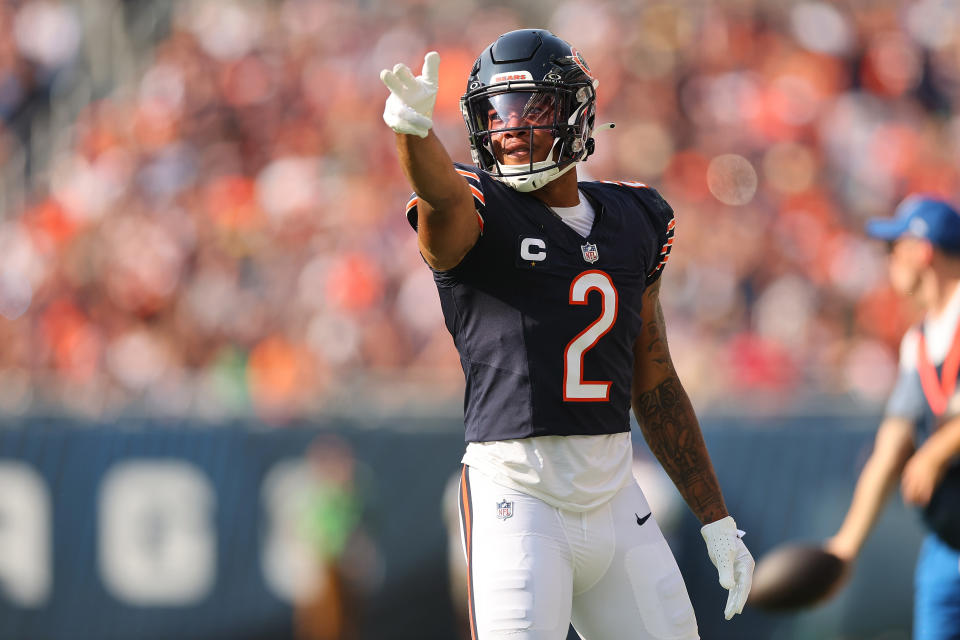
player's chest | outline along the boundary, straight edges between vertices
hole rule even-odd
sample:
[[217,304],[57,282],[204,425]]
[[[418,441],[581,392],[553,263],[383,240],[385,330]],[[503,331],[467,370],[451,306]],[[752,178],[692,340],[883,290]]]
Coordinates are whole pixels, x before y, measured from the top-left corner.
[[607,272],[625,285],[637,280],[643,283],[645,260],[641,244],[637,242],[630,229],[604,212],[599,215],[588,235],[583,236],[552,213],[538,212],[538,215],[517,216],[503,223],[488,240],[492,246],[489,252],[501,273],[506,272],[519,280],[533,282],[556,279],[568,280],[587,270],[597,270]]

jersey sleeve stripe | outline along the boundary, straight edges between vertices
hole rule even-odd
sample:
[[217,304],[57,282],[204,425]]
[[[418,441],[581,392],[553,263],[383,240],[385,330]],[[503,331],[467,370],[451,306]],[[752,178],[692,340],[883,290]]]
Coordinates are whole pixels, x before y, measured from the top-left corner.
[[[474,202],[479,226],[482,234],[484,228],[484,220],[480,212],[486,205],[485,197],[481,180],[479,174],[469,170],[454,166],[455,171],[464,178],[470,190],[471,196]],[[417,228],[418,210],[420,199],[414,192],[411,196],[406,205],[406,217],[411,226],[415,229]]]
[[[407,203],[406,208],[406,217],[411,226],[415,229],[417,228],[417,208],[419,204],[419,197],[413,195]],[[481,233],[484,231],[484,219],[479,210],[475,210]],[[482,194],[478,197],[476,193],[474,195],[475,200],[483,204]]]
[[458,173],[463,176],[474,180],[479,183],[480,181],[479,175],[473,172],[458,168],[454,168]]
[[411,196],[406,205],[405,216],[412,229],[417,230],[418,222],[418,207],[420,199],[414,192]]
[[405,214],[409,224],[416,230],[417,213],[417,209],[419,202],[419,197],[413,195],[407,203],[405,211]]
[[473,172],[456,167],[455,168],[456,172],[465,178],[473,196],[480,207],[485,206],[485,199],[479,175]]
[[469,186],[475,200],[478,201],[481,206],[485,206],[485,199],[483,194],[481,190],[471,184]]
[[669,259],[670,254],[675,237],[676,218],[672,217],[666,227],[666,241],[662,246],[660,252],[661,260],[647,275],[648,280],[665,266]]
[[633,188],[649,188],[647,184],[641,182],[633,181],[624,181],[604,180],[599,181],[606,184],[611,184]]
[[663,269],[663,267],[667,264],[669,256],[667,256],[648,274],[648,278],[652,276]]

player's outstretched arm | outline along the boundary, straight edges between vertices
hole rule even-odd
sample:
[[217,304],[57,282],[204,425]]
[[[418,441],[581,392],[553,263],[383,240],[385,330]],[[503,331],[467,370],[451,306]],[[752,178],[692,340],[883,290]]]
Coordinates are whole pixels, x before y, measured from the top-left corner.
[[645,440],[694,513],[704,525],[701,530],[711,560],[718,569],[720,583],[729,593],[724,617],[729,620],[743,609],[752,583],[754,560],[741,539],[743,534],[727,511],[719,484],[692,405],[675,371],[667,344],[664,319],[659,300],[660,280],[652,284],[644,295],[642,311],[643,329],[634,346],[634,364],[632,406]]
[[849,562],[855,559],[877,520],[888,498],[896,486],[898,478],[913,450],[912,426],[909,420],[896,417],[886,417],[877,432],[873,450],[858,478],[847,514],[838,532],[826,542],[825,548],[843,560]]
[[449,155],[432,130],[432,118],[439,82],[439,54],[431,51],[425,57],[421,75],[415,77],[407,66],[399,63],[390,70],[382,70],[380,77],[390,91],[383,114],[384,120],[395,132],[400,163],[413,189],[419,198],[417,227],[420,251],[429,265],[439,271],[455,267],[478,239],[480,230],[468,184],[456,171]]

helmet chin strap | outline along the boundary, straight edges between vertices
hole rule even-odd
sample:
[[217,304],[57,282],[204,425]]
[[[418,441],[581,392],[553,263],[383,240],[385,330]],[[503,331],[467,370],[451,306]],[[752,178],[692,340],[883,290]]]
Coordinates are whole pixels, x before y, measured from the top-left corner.
[[[501,174],[500,180],[516,190],[524,193],[536,190],[555,179],[561,176],[576,166],[577,162],[572,161],[562,168],[549,165],[556,165],[550,160],[532,163],[533,173],[528,173],[531,164],[513,165],[503,165],[498,162],[497,164]],[[511,175],[522,171],[525,175]],[[547,169],[543,167],[551,167]]]
[[[561,139],[555,138],[545,160],[515,165],[506,165],[497,160],[496,161],[501,180],[519,192],[526,192],[533,191],[561,175],[552,158],[555,148]],[[529,151],[532,156],[533,144],[531,139],[529,145]],[[570,169],[565,167],[564,171]]]

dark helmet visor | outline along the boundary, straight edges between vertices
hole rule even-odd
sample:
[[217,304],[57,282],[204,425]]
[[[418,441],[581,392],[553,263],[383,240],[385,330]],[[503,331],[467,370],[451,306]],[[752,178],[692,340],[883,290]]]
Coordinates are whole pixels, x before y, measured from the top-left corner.
[[486,103],[486,128],[491,131],[520,127],[549,127],[555,125],[556,103],[556,96],[555,92],[537,91],[523,91],[497,94],[489,97]]

